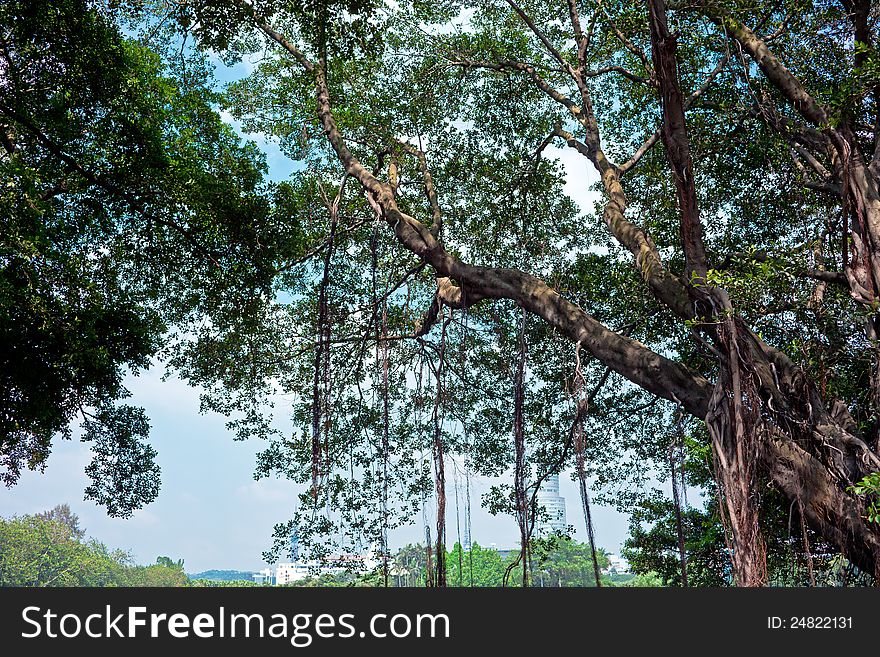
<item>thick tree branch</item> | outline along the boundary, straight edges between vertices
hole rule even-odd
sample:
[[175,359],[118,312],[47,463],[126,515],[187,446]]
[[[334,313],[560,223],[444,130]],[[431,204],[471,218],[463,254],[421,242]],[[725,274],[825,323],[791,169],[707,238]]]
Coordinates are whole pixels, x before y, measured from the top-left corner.
[[[577,60],[581,69],[585,69],[586,56],[589,45],[589,37],[584,34],[581,24],[576,0],[567,0],[569,15],[571,21],[576,47],[577,45]],[[592,32],[592,23],[589,30]]]
[[832,182],[834,177],[815,156],[802,146],[798,144],[793,144],[792,149],[802,158],[806,161],[815,172],[825,182]]
[[[728,358],[737,365],[736,385],[729,391],[722,385],[713,386],[697,373],[608,328],[539,279],[518,269],[473,266],[450,254],[426,226],[400,210],[391,187],[368,171],[349,150],[335,119],[322,61],[313,67],[318,116],[325,135],[347,174],[357,179],[401,244],[434,269],[438,279],[437,304],[466,307],[482,299],[509,299],[539,317],[573,342],[579,343],[606,366],[651,393],[671,401],[680,401],[684,410],[705,419],[714,400],[716,414],[727,396],[742,404],[741,385],[751,385],[749,401],[755,412],[767,416],[761,421],[785,434],[778,441],[766,440],[764,462],[779,486],[792,497],[815,481],[827,498],[804,510],[807,516],[845,530],[832,538],[866,569],[877,563],[877,534],[860,518],[860,502],[843,491],[842,485],[873,466],[875,458],[856,434],[847,413],[827,412],[824,401],[803,373],[788,358],[743,327],[734,342],[728,342]],[[610,163],[601,148],[585,85],[578,84],[584,101],[580,106],[552,88],[530,65],[486,63],[486,68],[523,71],[549,96],[566,107],[586,132],[580,149],[598,169],[608,198],[603,217],[612,235],[634,255],[637,266],[656,297],[682,319],[695,315],[686,285],[663,266],[657,248],[647,235],[625,217],[627,203],[616,166]]]
[[663,116],[662,137],[667,155],[674,177],[679,201],[681,242],[685,256],[685,280],[705,281],[708,269],[697,199],[690,146],[685,117],[685,108],[678,80],[678,68],[676,58],[676,40],[668,30],[664,0],[649,0],[650,25],[652,44],[652,55],[656,76],[659,84]]
[[841,272],[821,270],[819,269],[806,269],[801,273],[805,276],[812,279],[824,282],[836,284],[849,289],[849,283],[845,274]]
[[814,125],[825,126],[829,118],[826,110],[809,93],[804,86],[784,65],[767,46],[766,42],[759,37],[749,28],[729,14],[725,8],[714,4],[709,0],[697,0],[691,7],[695,7],[711,21],[723,29],[743,47],[756,63],[765,75],[789,101],[798,112]]
[[476,299],[512,299],[529,311],[541,317],[574,342],[580,341],[596,358],[646,390],[666,399],[680,399],[688,411],[701,417],[705,414],[711,385],[702,377],[684,366],[657,354],[641,343],[611,331],[582,309],[562,297],[540,279],[515,269],[490,268],[468,265],[446,252],[427,227],[399,210],[390,187],[376,178],[349,151],[333,117],[329,93],[322,70],[317,67],[315,80],[318,115],[327,138],[348,174],[355,178],[376,201],[401,244],[433,267],[440,278],[449,277],[458,282],[456,295],[462,295],[461,303],[469,305]]
[[[850,125],[844,117],[835,128],[827,110],[807,90],[803,83],[788,70],[762,39],[723,8],[716,5],[710,0],[698,0],[697,9],[733,37],[757,64],[766,77],[804,118],[829,138],[836,150],[836,155],[844,172],[842,191],[846,215],[853,213],[854,222],[851,226],[853,257],[845,265],[852,296],[860,303],[874,309],[880,297],[880,183],[865,163]],[[876,395],[880,407],[880,378]]]

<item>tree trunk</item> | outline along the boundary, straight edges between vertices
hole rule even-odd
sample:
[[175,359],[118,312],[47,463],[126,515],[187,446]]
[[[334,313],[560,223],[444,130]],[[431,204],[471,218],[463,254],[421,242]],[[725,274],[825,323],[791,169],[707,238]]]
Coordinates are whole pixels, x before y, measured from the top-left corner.
[[718,339],[724,349],[720,370],[709,405],[706,421],[711,440],[716,481],[719,488],[720,515],[726,532],[735,582],[739,586],[749,587],[764,586],[767,582],[766,547],[760,529],[759,515],[760,495],[758,486],[759,462],[758,453],[763,430],[761,419],[761,402],[752,378],[741,366],[738,321],[731,315],[719,326]]

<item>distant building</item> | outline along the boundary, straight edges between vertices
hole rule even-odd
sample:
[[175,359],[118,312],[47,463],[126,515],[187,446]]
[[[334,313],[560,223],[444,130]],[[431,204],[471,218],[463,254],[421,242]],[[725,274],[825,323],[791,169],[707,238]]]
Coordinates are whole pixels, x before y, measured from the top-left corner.
[[543,507],[543,511],[536,520],[533,535],[537,537],[546,536],[555,532],[562,533],[567,533],[567,524],[565,498],[559,495],[559,474],[554,474],[547,477],[538,490],[537,501],[539,507]]
[[362,555],[349,553],[329,555],[318,561],[303,561],[297,560],[287,563],[278,563],[275,569],[275,585],[281,585],[290,584],[314,576],[339,574],[346,573],[364,573],[376,568],[380,562],[375,550],[372,546],[367,553]]
[[298,531],[296,527],[294,527],[290,539],[290,557],[293,562],[297,562],[299,558]]
[[626,559],[614,554],[608,554],[609,565],[603,570],[603,574],[630,574],[630,565]]
[[313,574],[308,564],[295,562],[293,563],[281,563],[276,566],[275,573],[275,581],[276,585],[284,585],[293,583],[309,577]]
[[259,584],[266,584],[270,585],[274,583],[273,571],[271,567],[269,567],[252,574],[252,579]]

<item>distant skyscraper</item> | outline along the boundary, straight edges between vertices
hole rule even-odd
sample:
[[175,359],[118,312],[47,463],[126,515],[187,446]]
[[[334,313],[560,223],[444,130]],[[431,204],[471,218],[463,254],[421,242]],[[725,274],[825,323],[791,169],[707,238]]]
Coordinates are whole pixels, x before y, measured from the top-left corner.
[[[565,498],[559,495],[559,474],[548,475],[538,490],[537,500],[540,514],[535,523],[534,536],[546,536],[554,532],[566,533],[567,529]],[[543,507],[543,513],[540,513],[540,507]]]
[[296,562],[298,561],[299,552],[298,545],[298,532],[296,527],[294,526],[292,533],[290,537],[290,555],[291,561]]

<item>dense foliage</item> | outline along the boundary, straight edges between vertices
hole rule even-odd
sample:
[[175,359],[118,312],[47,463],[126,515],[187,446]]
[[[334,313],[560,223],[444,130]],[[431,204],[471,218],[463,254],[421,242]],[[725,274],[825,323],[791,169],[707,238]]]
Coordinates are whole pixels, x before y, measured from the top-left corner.
[[128,395],[122,384],[123,373],[148,368],[168,329],[203,303],[220,304],[222,295],[236,296],[267,285],[259,263],[284,238],[272,232],[262,176],[266,166],[252,145],[243,144],[216,114],[211,72],[200,59],[172,61],[123,34],[111,16],[82,1],[7,2],[0,9],[3,55],[0,65],[0,171],[5,182],[0,197],[0,309],[0,459],[6,484],[15,484],[22,467],[43,468],[57,434],[70,439],[72,420],[85,420],[82,439],[93,443],[95,454],[87,496],[108,507],[110,514],[124,516],[157,496],[159,470],[147,440],[149,425],[141,410],[117,402]]
[[204,580],[212,582],[240,582],[245,581],[250,582],[254,581],[252,577],[253,573],[248,571],[228,570],[219,570],[213,569],[189,575],[191,580]]

